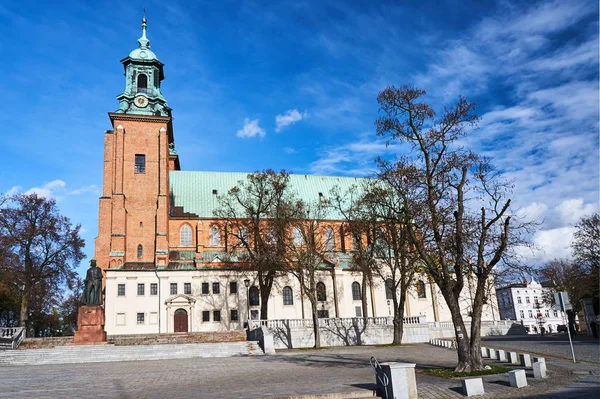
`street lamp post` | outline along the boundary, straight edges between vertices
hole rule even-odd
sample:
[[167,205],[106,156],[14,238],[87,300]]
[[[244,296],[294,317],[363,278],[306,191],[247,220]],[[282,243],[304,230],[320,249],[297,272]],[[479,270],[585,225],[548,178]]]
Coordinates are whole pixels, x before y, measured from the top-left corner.
[[245,279],[244,282],[245,288],[246,286],[247,296],[247,327],[249,331],[250,329],[250,304],[249,289],[250,281],[249,279]]

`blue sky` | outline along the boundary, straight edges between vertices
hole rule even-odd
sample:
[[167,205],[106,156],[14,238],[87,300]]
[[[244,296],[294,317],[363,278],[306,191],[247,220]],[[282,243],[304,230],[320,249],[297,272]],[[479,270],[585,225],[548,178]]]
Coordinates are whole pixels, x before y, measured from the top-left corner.
[[387,148],[374,134],[378,92],[388,85],[413,84],[428,91],[428,100],[440,111],[462,95],[478,103],[482,121],[465,142],[475,150],[490,156],[507,177],[515,179],[514,203],[520,215],[544,222],[532,240],[541,250],[527,254],[535,262],[568,255],[573,225],[581,216],[598,210],[599,194],[598,3],[589,1],[521,2],[421,2],[417,5],[378,1],[211,2],[159,1],[0,2],[0,53],[2,57],[0,88],[4,101],[1,119],[4,131],[0,169],[0,192],[36,192],[57,198],[61,211],[83,227],[88,259],[93,255],[93,240],[97,232],[98,198],[102,181],[103,131],[112,128],[106,113],[118,109],[115,97],[125,88],[121,60],[137,45],[143,7],[147,8],[148,34],[152,49],[166,66],[162,91],[173,110],[176,147],[184,170],[247,171],[284,168],[299,173],[368,176],[374,169],[373,159],[380,154],[394,155],[405,150],[397,145]]

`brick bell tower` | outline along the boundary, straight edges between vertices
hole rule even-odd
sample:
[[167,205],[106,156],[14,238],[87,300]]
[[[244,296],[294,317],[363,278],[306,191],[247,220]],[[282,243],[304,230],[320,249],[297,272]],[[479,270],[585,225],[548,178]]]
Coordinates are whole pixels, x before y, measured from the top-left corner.
[[99,267],[104,270],[110,268],[147,269],[168,264],[169,169],[179,170],[179,162],[174,147],[171,111],[159,88],[164,78],[163,65],[150,49],[150,43],[146,36],[146,17],[142,21],[142,37],[138,40],[139,46],[121,61],[124,67],[126,83],[124,91],[118,95],[119,110],[108,114],[114,130],[105,131],[103,189],[99,202],[99,232],[95,242],[95,258]]

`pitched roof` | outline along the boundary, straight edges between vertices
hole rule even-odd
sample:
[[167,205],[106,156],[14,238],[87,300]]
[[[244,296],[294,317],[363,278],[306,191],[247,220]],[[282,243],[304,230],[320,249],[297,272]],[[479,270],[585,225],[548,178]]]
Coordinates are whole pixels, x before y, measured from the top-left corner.
[[[182,207],[184,212],[194,214],[201,218],[213,218],[218,205],[217,195],[224,195],[240,181],[246,180],[249,173],[219,172],[177,171],[170,171],[170,189],[173,207]],[[309,204],[319,201],[319,192],[327,199],[332,188],[337,187],[341,193],[345,193],[354,186],[359,188],[370,179],[355,177],[327,176],[296,174],[289,174],[289,186],[292,192],[300,199]],[[342,216],[336,212],[330,211],[327,218],[334,220],[342,220]]]

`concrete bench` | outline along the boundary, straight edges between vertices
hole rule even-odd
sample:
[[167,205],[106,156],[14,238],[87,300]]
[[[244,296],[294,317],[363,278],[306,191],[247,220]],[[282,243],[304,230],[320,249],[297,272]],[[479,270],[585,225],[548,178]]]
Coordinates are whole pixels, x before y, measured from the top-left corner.
[[468,397],[475,396],[484,395],[485,393],[483,385],[482,378],[472,378],[470,379],[465,379],[461,380],[462,389],[464,394]]
[[513,370],[508,372],[509,376],[509,382],[511,387],[514,387],[519,388],[527,386],[527,381],[526,374],[525,370],[520,369],[518,370]]

